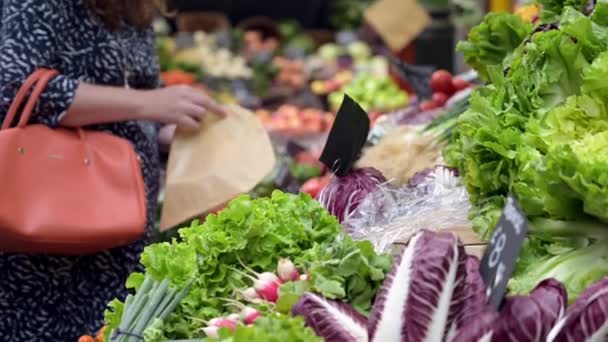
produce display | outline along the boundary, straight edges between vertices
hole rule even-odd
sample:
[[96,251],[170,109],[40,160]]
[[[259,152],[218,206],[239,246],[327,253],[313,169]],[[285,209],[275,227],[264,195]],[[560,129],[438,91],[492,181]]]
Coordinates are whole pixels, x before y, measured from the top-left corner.
[[[247,342],[334,342],[605,341],[608,334],[608,2],[540,0],[515,14],[489,13],[456,47],[474,72],[457,75],[429,68],[416,84],[417,95],[405,92],[387,75],[389,55],[374,56],[376,49],[341,32],[336,43],[315,44],[294,21],[278,24],[284,40],[276,51],[245,59],[218,34],[194,33],[192,47],[177,38],[160,37],[156,43],[165,86],[185,84],[253,109],[276,145],[277,165],[257,186],[198,221],[188,222],[145,247],[141,257],[141,272],[132,273],[125,284],[132,294],[109,302],[104,327],[92,336],[81,336],[80,342],[192,342],[196,341]],[[530,224],[501,305],[489,299],[494,287],[487,285],[487,259],[480,260],[478,251],[496,251],[497,241],[491,239],[510,195],[514,198]],[[366,146],[353,154],[354,167],[338,176],[320,161],[321,150],[301,141],[326,139],[346,94],[369,113],[371,133],[352,146]],[[342,10],[333,18],[343,27],[359,28],[362,10],[371,1],[341,0],[332,6]],[[297,96],[314,98],[313,104],[301,104]],[[470,250],[470,239],[481,249]]]
[[301,109],[292,105],[283,105],[273,112],[265,110],[259,110],[255,113],[269,131],[285,132],[296,135],[317,134],[328,131],[333,123],[334,116],[330,114],[317,109]]
[[408,102],[408,97],[407,93],[400,89],[397,84],[387,77],[380,78],[366,74],[361,74],[355,78],[339,92],[334,92],[330,94],[328,99],[331,107],[335,110],[339,107],[345,94],[347,94],[361,105],[364,109],[369,111],[376,110],[388,111],[405,107]]
[[491,235],[508,194],[513,194],[530,220],[530,231],[510,285],[512,293],[528,294],[541,279],[552,277],[563,282],[568,291],[570,301],[574,301],[592,283],[608,275],[608,153],[608,127],[606,81],[608,74],[608,27],[605,16],[608,6],[607,2],[598,2],[590,15],[586,15],[586,2],[564,4],[546,1],[539,24],[535,28],[510,14],[491,14],[471,33],[470,42],[460,45],[468,57],[481,75],[487,75],[488,84],[473,93],[470,99],[470,108],[460,116],[445,155],[446,162],[459,169],[469,192],[473,206],[471,217],[475,230],[486,239]]

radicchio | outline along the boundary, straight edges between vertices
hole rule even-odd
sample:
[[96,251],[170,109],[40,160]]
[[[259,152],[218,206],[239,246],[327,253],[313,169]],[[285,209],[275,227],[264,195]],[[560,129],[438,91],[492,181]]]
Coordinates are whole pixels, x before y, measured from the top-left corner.
[[340,177],[333,177],[330,182],[319,194],[317,199],[325,208],[342,223],[351,213],[355,211],[367,195],[376,189],[381,185],[388,181],[376,168],[366,167],[365,168],[353,169],[344,176]]
[[409,245],[394,263],[391,273],[387,275],[386,279],[378,294],[370,315],[368,328],[370,341],[380,342],[389,341],[442,341],[448,328],[453,322],[455,313],[460,311],[462,300],[465,274],[465,257],[464,248],[453,234],[422,231],[410,240]]
[[480,341],[519,341],[540,342],[545,340],[550,330],[562,315],[567,301],[566,291],[562,284],[553,279],[548,279],[540,283],[531,293],[530,296],[516,296],[507,298],[501,311],[497,312],[488,304],[484,310],[478,314],[476,318],[471,320],[459,330],[453,341],[463,342]]
[[569,307],[564,316],[555,326],[551,331],[547,339],[548,342],[584,341],[596,342],[605,341],[608,336],[608,278],[604,278],[587,288],[571,307]]
[[367,342],[368,338],[367,333],[367,319],[348,304],[341,302],[326,299],[311,293],[305,293],[293,307],[292,312],[293,315],[300,315],[304,317],[307,326],[311,327],[317,335],[321,337],[327,342]]
[[[479,321],[480,317],[488,318],[485,314],[488,310],[488,302],[486,292],[486,287],[479,271],[480,267],[480,260],[476,257],[470,255],[466,257],[466,272],[463,291],[463,295],[459,298],[462,302],[460,309],[456,316],[448,334],[448,341],[454,340],[456,334],[463,327],[472,323],[480,325],[484,321]],[[487,319],[494,319],[493,316]]]

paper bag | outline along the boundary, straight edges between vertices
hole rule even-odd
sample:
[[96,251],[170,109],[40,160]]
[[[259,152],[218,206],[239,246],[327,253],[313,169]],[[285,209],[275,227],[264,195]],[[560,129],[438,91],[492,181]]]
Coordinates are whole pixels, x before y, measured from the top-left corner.
[[162,232],[188,220],[200,216],[225,203],[238,195],[249,191],[273,169],[276,160],[271,142],[264,128],[254,114],[235,105],[224,107],[228,114],[226,118],[220,119],[210,115],[203,122],[200,131],[191,133],[177,131],[171,147],[167,169],[166,186],[160,226]]
[[430,18],[425,9],[418,5],[417,0],[378,0],[365,10],[364,16],[367,22],[373,27],[376,32],[393,51],[400,51],[404,48],[422,32],[430,22]]

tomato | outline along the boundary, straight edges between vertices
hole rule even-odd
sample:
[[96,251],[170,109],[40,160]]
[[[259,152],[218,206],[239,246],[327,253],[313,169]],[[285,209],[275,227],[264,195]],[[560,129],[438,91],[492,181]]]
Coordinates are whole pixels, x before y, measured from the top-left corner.
[[445,94],[440,92],[436,92],[438,93],[433,94],[432,101],[434,102],[440,107],[444,106],[448,99],[448,96]]
[[453,87],[456,91],[460,91],[465,89],[471,86],[471,84],[465,80],[464,80],[460,78],[456,77],[457,78],[453,78],[452,83]]
[[316,198],[319,193],[329,182],[330,178],[326,176],[324,177],[320,177],[311,179],[306,182],[302,185],[301,191],[305,193],[307,193],[312,196],[310,197]]
[[320,179],[318,178],[314,178],[309,180],[302,185],[301,191],[305,193],[308,193],[311,197],[315,198],[317,196],[321,189]]
[[454,88],[452,82],[452,74],[445,70],[438,70],[432,74],[430,83],[432,88],[433,92],[440,92],[450,96],[454,93]]
[[439,106],[435,101],[429,100],[424,100],[426,101],[422,101],[420,105],[420,109],[423,111],[429,111],[438,108]]

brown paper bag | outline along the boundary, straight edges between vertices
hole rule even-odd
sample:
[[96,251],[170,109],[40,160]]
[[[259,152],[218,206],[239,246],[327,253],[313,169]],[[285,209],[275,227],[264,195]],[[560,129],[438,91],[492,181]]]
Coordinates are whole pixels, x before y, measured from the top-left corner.
[[417,0],[378,0],[365,10],[364,16],[366,20],[374,29],[391,49],[395,51],[399,51],[403,49],[421,33],[430,22],[430,18],[425,9],[418,5]]
[[264,128],[255,115],[244,109],[234,105],[225,107],[228,114],[225,120],[210,116],[203,122],[200,131],[193,133],[177,132],[171,147],[167,169],[165,194],[161,218],[161,231],[171,228],[185,221],[202,215],[234,198],[238,195],[249,191],[271,171],[275,164],[275,155],[269,138]]

